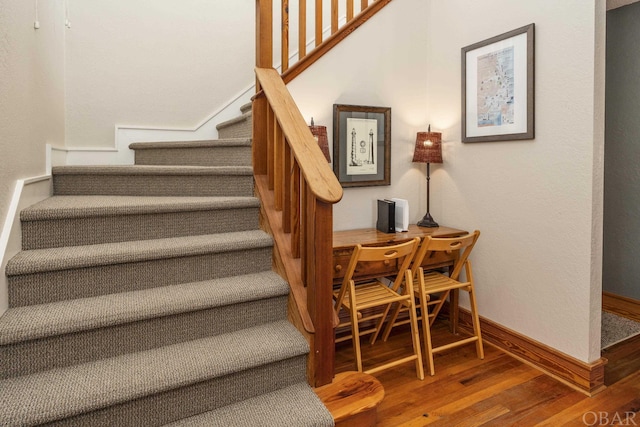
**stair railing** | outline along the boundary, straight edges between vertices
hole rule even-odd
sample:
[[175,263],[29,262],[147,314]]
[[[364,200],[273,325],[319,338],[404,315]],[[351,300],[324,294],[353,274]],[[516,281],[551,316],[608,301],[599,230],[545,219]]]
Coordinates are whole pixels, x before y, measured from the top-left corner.
[[291,290],[289,301],[289,318],[306,336],[311,347],[307,376],[312,387],[331,383],[334,375],[335,328],[336,318],[332,298],[332,267],[333,205],[342,198],[342,188],[337,180],[286,87],[280,75],[274,69],[256,68],[256,75],[262,91],[255,96],[252,105],[253,135],[253,163],[256,189],[261,200],[262,225],[275,239],[274,261],[276,269],[289,283]]
[[[289,82],[364,23],[393,0],[315,0],[313,10],[308,10],[307,5],[311,0],[281,0],[279,13],[280,37],[280,46],[274,46],[273,28],[274,22],[274,13],[273,0],[256,0],[256,66],[264,68],[273,68],[274,49],[279,52],[281,73],[285,83]],[[297,40],[297,52],[292,52],[290,30],[297,28],[297,38],[293,34],[293,40]],[[290,5],[298,8],[298,15],[289,13]],[[308,38],[312,35],[310,42],[315,47],[307,53]],[[312,21],[313,28],[308,29],[307,21]],[[330,21],[330,26],[325,23],[326,19]],[[325,39],[325,33],[330,33]],[[297,58],[296,63],[291,62]]]
[[[256,0],[256,95],[252,103],[253,137],[253,163],[256,189],[261,200],[261,224],[273,235],[275,244],[274,259],[275,268],[290,283],[289,318],[307,338],[311,348],[307,368],[308,383],[315,387],[331,383],[334,375],[335,327],[337,320],[332,301],[332,265],[333,205],[342,198],[342,189],[285,85],[340,42],[392,0],[316,0],[291,0],[291,5],[298,8],[297,19],[289,13],[290,0],[280,0],[280,46],[274,46],[274,0]],[[290,47],[290,29],[298,25],[297,54],[292,54]],[[273,68],[274,51],[279,49],[281,76]],[[330,16],[330,35],[325,38],[324,16]],[[307,40],[311,34],[315,47],[307,53]],[[313,20],[314,28],[308,33],[307,20]],[[307,11],[307,3],[315,4],[314,11]],[[338,10],[341,2],[346,10]],[[291,66],[292,59],[297,56],[297,61]]]

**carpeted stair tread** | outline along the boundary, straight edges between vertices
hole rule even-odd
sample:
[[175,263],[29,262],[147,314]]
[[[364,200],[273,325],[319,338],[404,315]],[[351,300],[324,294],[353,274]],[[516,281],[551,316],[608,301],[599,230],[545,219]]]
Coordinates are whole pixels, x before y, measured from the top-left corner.
[[286,295],[290,292],[287,284],[276,272],[269,271],[264,272],[193,283],[188,283],[93,297],[20,307],[10,308],[0,319],[0,346],[31,340],[110,326],[228,305]]
[[252,134],[252,117],[251,110],[246,110],[243,114],[232,119],[221,123],[216,126],[220,138],[233,138],[246,137]]
[[251,114],[252,113],[248,112],[241,115],[228,120],[221,123],[216,126],[218,130],[222,129],[226,127],[232,126],[236,124],[241,123],[245,121],[251,117]]
[[231,197],[192,197],[158,196],[145,197],[137,196],[110,196],[89,195],[85,196],[53,196],[22,210],[20,214],[21,221],[28,221],[70,218],[161,213],[209,210],[216,209],[227,209],[259,207],[259,199],[247,196]]
[[302,356],[309,350],[308,344],[296,329],[287,320],[283,320],[231,333],[101,360],[0,381],[3,397],[0,401],[0,419],[7,425],[30,425],[47,422],[117,404],[189,385],[282,360]]
[[247,427],[261,426],[278,427],[312,427],[333,426],[334,422],[331,415],[309,386],[305,383],[297,383],[287,387],[230,405],[166,425],[163,427],[199,427],[222,426]]
[[138,142],[129,144],[129,148],[135,150],[164,149],[197,148],[235,147],[251,147],[252,143],[251,138],[222,138],[224,139],[209,140],[187,141],[154,142]]
[[240,110],[242,114],[249,113],[253,112],[252,111],[252,109],[253,103],[250,101],[240,106]]
[[37,273],[45,271],[56,271],[93,266],[99,266],[190,256],[203,254],[245,250],[258,247],[266,248],[272,245],[272,238],[262,230],[250,230],[237,232],[158,239],[55,248],[47,249],[38,249],[21,251],[8,261],[6,268],[6,276],[12,276]]
[[252,168],[248,162],[243,166],[219,165],[215,166],[209,165],[200,166],[188,165],[131,165],[109,166],[61,166],[52,168],[53,191],[54,195],[112,195],[135,196],[254,196]]
[[94,176],[105,175],[123,175],[127,176],[164,175],[182,176],[203,175],[207,176],[226,175],[252,176],[253,172],[251,166],[179,166],[157,165],[115,165],[99,166],[57,166],[52,168],[52,175],[90,175]]
[[251,157],[252,148],[251,139],[246,137],[238,138],[239,134],[232,133],[230,138],[224,138],[215,140],[193,141],[133,143],[128,146],[135,151],[135,165],[174,165],[218,167],[229,166],[235,167],[242,166],[251,166],[252,155]]

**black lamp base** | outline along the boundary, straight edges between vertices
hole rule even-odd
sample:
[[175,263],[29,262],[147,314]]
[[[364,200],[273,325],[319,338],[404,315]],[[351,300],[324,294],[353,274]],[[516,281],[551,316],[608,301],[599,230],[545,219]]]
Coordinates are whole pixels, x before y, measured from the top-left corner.
[[439,227],[438,223],[435,222],[429,212],[427,212],[423,218],[419,221],[417,223],[418,226],[425,227],[431,227],[429,228]]

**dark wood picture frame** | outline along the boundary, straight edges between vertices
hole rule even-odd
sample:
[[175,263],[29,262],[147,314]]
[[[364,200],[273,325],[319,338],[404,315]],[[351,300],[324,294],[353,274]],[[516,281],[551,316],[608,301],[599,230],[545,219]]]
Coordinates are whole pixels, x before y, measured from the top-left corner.
[[534,116],[535,102],[534,98],[535,46],[535,23],[525,26],[477,43],[462,48],[462,142],[480,142],[533,139],[535,135]]
[[333,169],[336,176],[343,187],[375,186],[390,185],[391,135],[391,107],[380,107],[334,104],[333,133]]

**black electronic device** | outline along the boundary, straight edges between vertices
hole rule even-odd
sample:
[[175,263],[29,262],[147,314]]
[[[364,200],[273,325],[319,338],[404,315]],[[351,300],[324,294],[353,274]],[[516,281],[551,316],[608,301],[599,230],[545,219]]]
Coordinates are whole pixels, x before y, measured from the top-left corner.
[[377,202],[377,218],[376,227],[380,232],[387,233],[395,233],[395,202],[390,200],[380,200],[380,198]]

